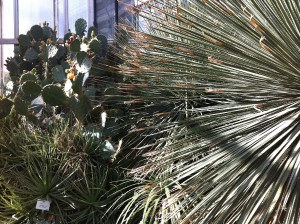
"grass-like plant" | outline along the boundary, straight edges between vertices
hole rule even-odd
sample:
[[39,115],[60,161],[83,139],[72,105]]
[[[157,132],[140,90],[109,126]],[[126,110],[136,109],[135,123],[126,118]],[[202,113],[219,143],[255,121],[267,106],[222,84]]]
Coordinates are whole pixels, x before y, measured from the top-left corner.
[[[14,119],[10,120],[11,115],[0,121],[0,151],[1,155],[0,172],[0,220],[4,223],[29,223],[33,224],[42,223],[52,224],[57,223],[115,223],[114,219],[108,215],[107,210],[113,204],[114,199],[108,195],[113,187],[112,182],[121,178],[122,174],[117,167],[111,160],[111,152],[107,152],[108,140],[101,140],[89,132],[85,127],[79,125],[71,127],[66,119],[58,119],[46,129],[40,129],[25,120],[18,122]],[[42,211],[35,208],[38,199],[50,201],[50,211]]]
[[299,100],[300,60],[299,42],[300,6],[297,0],[282,1],[250,0],[189,0],[185,1],[169,0],[149,0],[132,9],[133,13],[137,13],[143,24],[144,31],[127,29],[136,45],[122,45],[127,52],[118,56],[126,62],[120,67],[120,71],[128,82],[120,84],[119,91],[113,98],[121,99],[121,103],[131,105],[128,122],[135,121],[131,131],[135,134],[126,144],[135,145],[135,155],[145,156],[132,171],[132,176],[138,183],[132,187],[133,196],[128,200],[123,200],[124,209],[119,218],[119,223],[181,223],[209,224],[234,223],[244,224],[257,223],[274,223],[296,224],[300,222],[299,188],[300,184],[300,145]]

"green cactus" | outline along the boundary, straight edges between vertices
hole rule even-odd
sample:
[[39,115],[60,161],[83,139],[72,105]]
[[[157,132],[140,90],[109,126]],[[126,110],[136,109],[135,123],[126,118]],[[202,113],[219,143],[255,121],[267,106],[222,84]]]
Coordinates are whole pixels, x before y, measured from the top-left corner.
[[72,96],[70,100],[71,109],[73,112],[75,116],[78,120],[82,122],[84,121],[91,110],[92,109],[91,102],[87,96],[83,95],[80,99],[75,96]]
[[55,56],[57,60],[59,60],[63,58],[66,54],[66,48],[62,46],[58,45],[60,46],[57,46],[58,51],[57,52]]
[[56,82],[62,82],[66,79],[66,75],[62,66],[61,65],[57,65],[52,69],[53,79]]
[[43,40],[44,35],[44,31],[42,27],[38,25],[35,25],[31,27],[30,32],[31,35],[35,41],[39,41]]
[[36,81],[37,77],[36,79],[35,72],[34,74],[31,70],[30,72],[28,72],[24,74],[20,77],[20,84],[22,84],[26,82],[27,81],[34,81],[32,82]]
[[70,31],[64,35],[64,45],[68,39],[69,41],[69,38],[73,35]]
[[46,40],[50,38],[53,41],[57,40],[56,39],[56,31],[54,30],[50,27],[49,28],[49,23],[47,23],[46,20],[43,24],[43,28],[42,26],[43,32],[43,39]]
[[9,58],[5,61],[6,63],[6,68],[10,73],[10,74],[14,75],[18,74],[19,69],[18,66],[18,61],[14,58]]
[[30,80],[25,82],[24,82],[21,87],[23,92],[24,92],[25,96],[30,100],[32,100],[39,96],[41,93],[42,87],[35,82]]
[[102,47],[100,41],[99,41],[96,39],[92,39],[89,43],[89,47],[91,51],[97,54],[100,54],[102,49]]
[[14,100],[14,107],[17,113],[21,115],[27,115],[28,113],[28,104],[23,100],[19,97],[16,97]]
[[31,42],[29,36],[22,34],[20,34],[18,38],[18,43],[19,41],[20,46],[25,47],[29,47],[31,46]]
[[73,83],[72,88],[75,94],[76,93],[80,95],[82,95],[82,90],[83,92],[82,88],[84,75],[85,74],[79,73],[76,77]]
[[34,67],[33,68],[33,63],[28,61],[21,61],[19,65],[19,71],[23,73],[25,71],[29,71],[33,69]]
[[79,65],[80,66],[81,66],[84,60],[84,59],[88,57],[88,55],[85,51],[81,51],[77,53],[76,56],[77,62]]
[[105,36],[101,34],[96,36],[98,37],[97,38],[101,44],[102,49],[103,48],[107,48],[108,44],[108,40],[107,40],[106,36]]
[[67,106],[68,104],[68,98],[65,93],[60,86],[59,86],[52,84],[48,84],[50,85],[46,85],[42,90],[42,97],[45,102],[51,106]]
[[98,32],[96,27],[92,26],[90,27],[89,27],[87,35],[88,40],[90,40],[98,35]]
[[0,98],[0,119],[4,118],[9,115],[13,106],[13,102],[10,100],[6,98]]
[[79,19],[77,19],[75,23],[75,28],[76,34],[80,36],[81,37],[83,37],[85,32],[86,32],[87,24],[86,20],[85,20],[81,18]]
[[80,50],[80,46],[81,44],[79,40],[77,39],[76,39],[71,43],[70,48],[70,50],[74,52],[79,52]]
[[37,59],[38,59],[38,53],[31,47],[27,49],[24,55],[24,58],[28,61],[33,61]]

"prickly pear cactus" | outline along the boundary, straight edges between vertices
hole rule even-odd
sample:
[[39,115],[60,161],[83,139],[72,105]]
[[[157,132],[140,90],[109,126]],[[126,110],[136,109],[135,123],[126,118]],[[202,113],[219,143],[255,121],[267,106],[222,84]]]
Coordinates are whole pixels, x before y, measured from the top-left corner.
[[48,84],[50,85],[46,85],[42,90],[42,94],[41,92],[44,101],[51,106],[67,106],[69,98],[68,98],[63,90],[60,86],[52,84]]
[[52,69],[53,79],[56,82],[62,82],[66,79],[66,75],[62,66],[61,65],[57,65]]
[[85,20],[81,18],[79,19],[77,19],[75,23],[75,29],[76,33],[79,37],[83,37],[85,32],[86,32],[87,24],[86,20]]
[[88,97],[84,95],[79,99],[78,97],[74,96],[71,97],[70,102],[71,109],[73,112],[76,118],[80,121],[83,122],[91,110],[92,109],[91,102],[88,98]]
[[90,39],[93,38],[97,36],[98,34],[97,28],[93,26],[92,26],[90,27],[89,27],[87,35],[88,40],[92,40]]
[[4,118],[9,115],[13,106],[13,102],[10,100],[6,98],[0,98],[0,119]]
[[24,58],[28,61],[33,61],[37,59],[38,59],[38,52],[37,52],[32,48],[31,47],[27,49],[24,55]]
[[18,41],[20,45],[20,46],[25,47],[30,47],[31,45],[30,37],[26,35],[21,34],[20,36],[19,34]]
[[38,97],[41,93],[42,87],[40,85],[33,81],[29,80],[29,81],[24,82],[21,87],[21,88],[24,93],[26,98],[28,98],[28,100],[32,100]]
[[101,45],[100,41],[96,39],[92,39],[89,43],[89,47],[91,51],[97,54],[101,53]]
[[27,81],[31,81],[35,82],[37,79],[36,74],[35,76],[35,71],[37,70],[33,70],[24,74],[20,77],[20,84],[22,84],[26,82]]
[[35,41],[39,41],[43,40],[44,35],[44,31],[42,27],[38,25],[35,25],[31,27],[30,32],[31,36],[33,37]]
[[43,32],[43,39],[46,40],[50,38],[53,41],[57,40],[56,39],[56,31],[54,30],[50,27],[49,28],[49,23],[47,23],[46,20],[43,24],[43,28],[42,26]]
[[14,100],[14,107],[17,113],[21,115],[27,115],[28,113],[28,104],[23,100],[19,97],[16,97]]

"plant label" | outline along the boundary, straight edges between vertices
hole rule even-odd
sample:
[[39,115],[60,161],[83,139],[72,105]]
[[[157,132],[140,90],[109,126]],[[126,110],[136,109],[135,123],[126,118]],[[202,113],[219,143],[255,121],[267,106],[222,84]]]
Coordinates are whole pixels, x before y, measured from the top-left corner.
[[45,211],[49,211],[50,205],[50,201],[38,199],[36,205],[36,209]]

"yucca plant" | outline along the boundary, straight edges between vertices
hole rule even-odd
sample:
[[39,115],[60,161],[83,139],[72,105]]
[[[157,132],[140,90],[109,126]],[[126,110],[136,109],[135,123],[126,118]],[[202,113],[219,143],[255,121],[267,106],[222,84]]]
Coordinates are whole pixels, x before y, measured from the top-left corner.
[[131,199],[123,200],[124,209],[118,220],[119,223],[187,223],[204,224],[235,223],[243,224],[254,223],[274,223],[296,224],[300,222],[300,119],[299,101],[300,69],[299,63],[300,55],[299,41],[300,37],[300,5],[298,0],[283,1],[279,0],[190,0],[186,1],[168,0],[150,0],[130,9],[137,14],[143,23],[142,30],[127,30],[136,44],[130,45],[119,43],[126,52],[118,56],[126,62],[119,68],[126,82],[119,85],[119,94],[115,93],[112,100],[130,105],[128,122],[135,122],[125,145],[135,145],[134,154],[143,156],[131,173],[136,183],[131,189],[133,193]]

